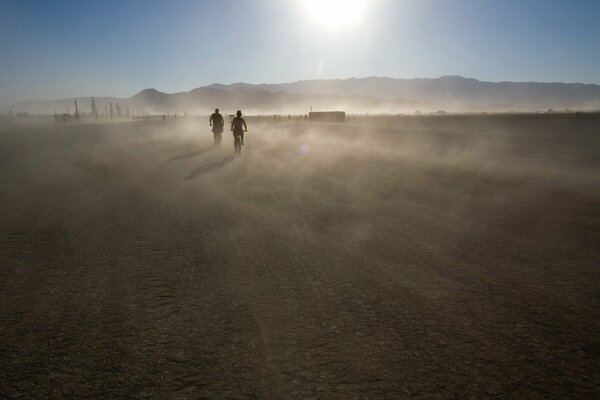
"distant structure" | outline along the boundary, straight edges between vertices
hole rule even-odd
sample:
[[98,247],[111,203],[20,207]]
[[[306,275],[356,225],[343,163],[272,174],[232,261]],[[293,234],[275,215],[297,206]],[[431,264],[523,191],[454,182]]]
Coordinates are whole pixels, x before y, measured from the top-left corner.
[[113,117],[113,103],[111,102],[109,104],[109,108],[110,118],[112,121]]
[[74,116],[75,120],[79,120],[80,118],[80,114],[78,108],[77,100],[74,100],[75,106],[75,112]]
[[96,103],[94,97],[92,97],[91,110],[92,108],[92,115],[95,120],[98,120],[98,112]]
[[117,101],[116,106],[117,116],[120,118],[122,115],[120,106],[118,102]]
[[310,122],[345,122],[346,117],[345,112],[341,111],[335,111],[315,112],[311,111],[308,115]]

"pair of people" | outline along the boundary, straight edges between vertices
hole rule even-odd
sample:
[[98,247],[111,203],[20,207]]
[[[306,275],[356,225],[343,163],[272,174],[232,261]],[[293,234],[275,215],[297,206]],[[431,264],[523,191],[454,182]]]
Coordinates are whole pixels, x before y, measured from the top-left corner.
[[[220,146],[224,124],[223,116],[219,112],[218,107],[211,116],[209,120],[209,126],[213,127],[212,131],[213,133],[215,146]],[[236,144],[239,139],[241,142],[242,146],[244,142],[244,134],[247,130],[247,126],[245,121],[242,117],[242,112],[238,110],[235,117],[231,123],[231,130],[233,133]]]

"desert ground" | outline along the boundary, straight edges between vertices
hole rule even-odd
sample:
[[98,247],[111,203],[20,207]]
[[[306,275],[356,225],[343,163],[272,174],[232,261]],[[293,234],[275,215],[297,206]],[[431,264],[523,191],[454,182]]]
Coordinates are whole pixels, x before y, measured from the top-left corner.
[[250,118],[242,158],[233,157],[233,139],[226,130],[221,149],[214,149],[208,119],[194,117],[148,123],[103,123],[3,122],[0,133],[0,398],[23,399],[147,398],[152,399],[405,399],[600,399],[600,114],[566,115],[352,117],[344,124]]

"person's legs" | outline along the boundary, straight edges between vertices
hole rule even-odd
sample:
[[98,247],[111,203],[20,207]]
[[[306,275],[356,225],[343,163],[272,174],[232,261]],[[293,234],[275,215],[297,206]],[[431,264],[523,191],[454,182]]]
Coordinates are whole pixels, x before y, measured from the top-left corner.
[[214,132],[214,144],[215,146],[219,146],[221,143],[222,138],[222,134],[218,132]]
[[241,136],[239,135],[234,135],[234,150],[237,155],[241,155]]

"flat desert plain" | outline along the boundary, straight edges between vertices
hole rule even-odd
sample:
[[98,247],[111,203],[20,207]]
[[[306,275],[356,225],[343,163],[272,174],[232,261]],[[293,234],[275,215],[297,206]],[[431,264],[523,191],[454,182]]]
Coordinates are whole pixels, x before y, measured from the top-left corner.
[[221,150],[214,149],[208,119],[188,118],[151,123],[101,123],[5,122],[0,127],[0,398],[23,399],[149,398],[154,399],[366,399],[591,399],[600,397],[600,115],[574,115],[352,117],[342,124],[250,118],[242,158],[233,157],[233,138],[226,130]]

